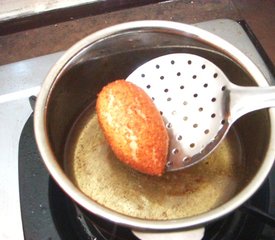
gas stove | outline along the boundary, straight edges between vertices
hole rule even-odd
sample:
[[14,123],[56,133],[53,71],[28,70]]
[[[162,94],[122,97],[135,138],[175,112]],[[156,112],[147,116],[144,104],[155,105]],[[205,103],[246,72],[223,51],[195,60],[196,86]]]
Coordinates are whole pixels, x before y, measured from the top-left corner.
[[[0,143],[2,154],[0,162],[0,189],[1,193],[0,202],[0,239],[34,240],[39,239],[57,240],[84,239],[104,240],[127,239],[137,239],[129,229],[102,219],[87,212],[71,200],[56,184],[49,175],[39,155],[34,138],[32,108],[34,98],[39,92],[41,84],[47,73],[63,52],[51,54],[10,64],[0,66],[0,106],[1,126]],[[275,186],[275,165],[266,180],[254,196],[243,206],[227,216],[206,226],[203,240],[262,240],[275,239],[275,210],[275,189],[270,186]],[[220,19],[196,24],[196,26],[209,31],[223,38],[237,47],[250,58],[261,70],[271,85],[275,84],[274,69],[263,50],[250,30],[248,25],[243,21],[237,22],[230,20]]]

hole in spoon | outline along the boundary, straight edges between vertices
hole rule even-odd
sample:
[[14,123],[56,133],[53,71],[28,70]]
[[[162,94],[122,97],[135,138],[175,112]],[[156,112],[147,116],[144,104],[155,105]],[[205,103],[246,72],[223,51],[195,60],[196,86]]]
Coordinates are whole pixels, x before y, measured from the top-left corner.
[[182,140],[182,136],[180,135],[178,135],[177,138],[178,141],[181,141]]
[[194,148],[195,147],[195,143],[191,143],[190,146],[190,148]]
[[175,155],[179,153],[179,150],[176,148],[175,147],[172,151],[172,155],[173,154]]
[[173,165],[172,161],[168,161],[166,164],[167,167],[169,167]]
[[188,164],[191,160],[192,159],[188,157],[184,157],[182,160],[183,165],[184,164]]

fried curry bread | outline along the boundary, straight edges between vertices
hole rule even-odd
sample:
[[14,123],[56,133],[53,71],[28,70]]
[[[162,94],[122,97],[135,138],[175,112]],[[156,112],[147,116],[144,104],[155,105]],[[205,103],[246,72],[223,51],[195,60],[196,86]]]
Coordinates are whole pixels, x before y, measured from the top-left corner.
[[96,110],[98,117],[99,123],[103,131],[105,137],[118,159],[125,163],[134,169],[143,173],[151,175],[162,175],[165,169],[168,151],[169,137],[161,115],[151,99],[141,88],[131,83],[124,80],[117,80],[105,86],[98,95],[96,106]]

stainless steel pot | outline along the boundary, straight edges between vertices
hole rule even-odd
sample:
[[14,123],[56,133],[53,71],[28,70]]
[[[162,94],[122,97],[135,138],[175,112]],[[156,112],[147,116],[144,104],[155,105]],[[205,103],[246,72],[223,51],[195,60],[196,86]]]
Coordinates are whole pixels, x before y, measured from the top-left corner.
[[[136,67],[152,58],[169,53],[186,52],[202,56],[219,66],[232,82],[241,85],[255,85],[264,86],[269,85],[263,75],[247,57],[232,45],[211,33],[189,25],[166,21],[136,21],[110,27],[92,34],[77,43],[68,50],[53,67],[44,81],[36,103],[34,118],[35,136],[40,153],[51,175],[66,193],[79,204],[88,210],[110,220],[136,229],[167,230],[198,227],[225,215],[234,210],[248,199],[259,187],[265,179],[273,164],[275,154],[274,143],[275,113],[273,109],[254,112],[249,114],[237,121],[225,147],[218,150],[211,158],[196,166],[176,174],[167,174],[163,178],[151,177],[136,173],[116,161],[106,145],[96,124],[96,117],[93,113],[93,104],[101,88],[110,81],[127,77]],[[237,155],[237,161],[226,163],[227,159],[232,159]],[[229,181],[226,186],[217,175]],[[176,206],[169,203],[171,199],[180,203]],[[76,167],[77,159],[84,158],[86,162],[80,161]],[[213,189],[212,194],[202,189]],[[134,210],[130,207],[133,202],[135,205]],[[99,194],[98,199],[93,193]]]

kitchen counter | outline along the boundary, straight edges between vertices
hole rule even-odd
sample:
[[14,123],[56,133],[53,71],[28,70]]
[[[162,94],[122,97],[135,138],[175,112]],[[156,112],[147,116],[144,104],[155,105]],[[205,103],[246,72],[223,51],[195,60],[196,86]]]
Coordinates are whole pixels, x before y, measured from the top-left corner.
[[[52,24],[48,25],[46,19],[44,24],[30,24],[20,28],[20,22],[14,29],[8,28],[9,32],[5,27],[4,23],[0,24],[0,65],[6,64],[68,49],[74,43],[87,35],[105,27],[119,23],[135,20],[155,19],[168,20],[189,23],[193,23],[222,18],[237,20],[241,19],[246,21],[263,47],[274,66],[275,64],[275,43],[274,39],[275,33],[275,2],[272,0],[265,0],[261,1],[257,0],[209,0],[205,1],[199,0],[190,1],[186,0],[174,0],[170,1],[161,1],[136,7],[130,6],[126,9],[113,11],[109,8],[107,13],[103,13],[102,9],[98,13],[94,11],[89,12],[85,11],[86,16],[82,17],[77,8],[75,12],[71,10],[69,19],[62,21],[55,16],[54,21],[47,21]],[[34,18],[39,22],[43,22],[43,18],[38,15]]]

